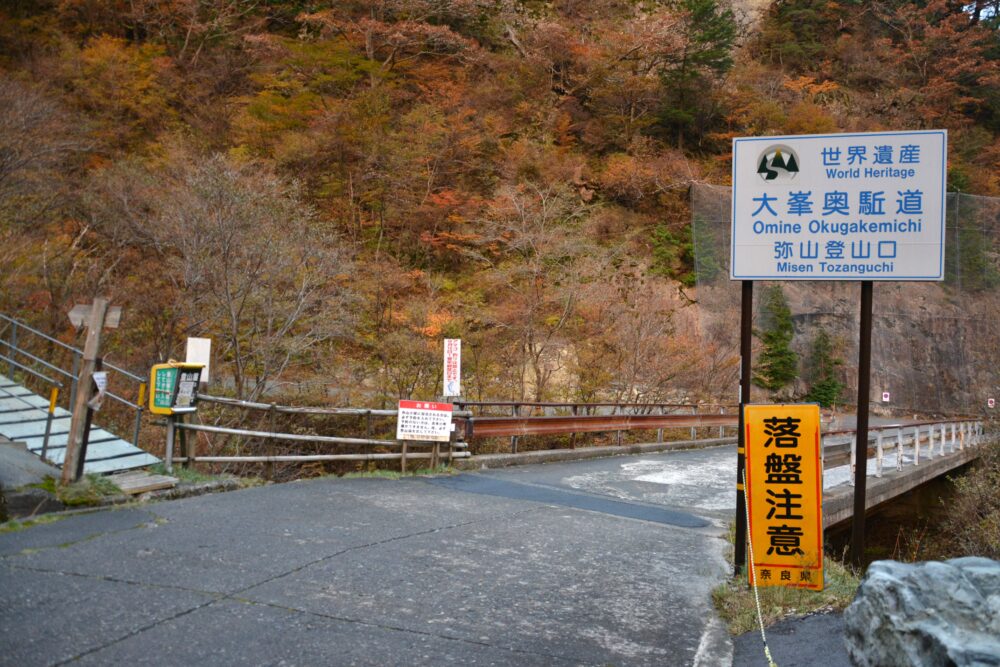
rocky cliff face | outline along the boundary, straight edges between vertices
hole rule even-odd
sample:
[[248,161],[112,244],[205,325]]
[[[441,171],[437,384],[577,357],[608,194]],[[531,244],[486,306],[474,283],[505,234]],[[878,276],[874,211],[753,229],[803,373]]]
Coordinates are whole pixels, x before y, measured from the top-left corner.
[[[946,283],[874,282],[871,396],[873,407],[889,414],[936,413],[988,414],[987,399],[1000,397],[1000,198],[976,197],[951,193],[947,199],[945,259]],[[706,340],[723,340],[738,355],[740,283],[728,281],[731,204],[729,187],[698,184],[690,190],[698,286],[693,295],[698,302],[699,328]],[[821,327],[833,338],[843,361],[843,380],[848,384],[843,399],[852,405],[856,401],[860,282],[785,281],[781,284],[793,315],[795,334],[792,347],[800,354],[804,374],[813,338]],[[800,397],[809,387],[800,379],[791,392]],[[759,308],[761,294],[766,283],[755,283],[755,306]],[[753,400],[765,400],[764,390],[755,390]],[[881,403],[882,392],[891,394],[888,404]]]
[[[994,292],[968,293],[935,283],[874,283],[871,398],[874,409],[884,408],[887,414],[918,413],[955,413],[984,414],[988,397],[1000,398],[1000,299]],[[848,387],[843,398],[846,404],[856,402],[860,283],[788,282],[781,283],[793,315],[795,334],[792,347],[799,353],[804,374],[813,338],[821,327],[833,337],[840,358],[844,359],[843,378]],[[738,353],[739,283],[719,282],[696,290],[702,335],[724,336],[734,352]],[[793,388],[792,395],[803,395],[809,387],[801,378]],[[758,309],[763,282],[755,286],[755,305]],[[755,389],[754,400],[764,400],[763,390]],[[882,392],[890,393],[890,402],[882,404]]]

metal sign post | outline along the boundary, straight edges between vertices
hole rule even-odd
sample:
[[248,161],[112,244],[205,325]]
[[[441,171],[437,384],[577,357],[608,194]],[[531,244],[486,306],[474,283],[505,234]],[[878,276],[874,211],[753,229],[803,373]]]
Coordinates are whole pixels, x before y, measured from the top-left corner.
[[855,449],[855,489],[852,522],[852,537],[850,554],[852,562],[859,566],[863,564],[865,525],[868,435],[870,399],[871,343],[873,303],[873,281],[863,281],[861,295],[857,406]]
[[745,518],[746,514],[746,490],[743,483],[745,466],[746,436],[744,417],[744,408],[750,401],[752,361],[752,321],[753,299],[753,281],[742,281],[740,354],[741,364],[738,426],[737,471],[737,505],[736,510],[734,556],[734,576],[738,576],[741,568],[746,564],[746,549],[747,535]]
[[[871,359],[872,281],[939,281],[944,280],[947,132],[942,130],[737,138],[733,140],[732,167],[732,228],[729,278],[744,281],[744,309],[741,318],[741,406],[748,402],[750,369],[749,336],[744,329],[752,301],[747,283],[753,280],[802,280],[857,281],[862,282],[854,516],[854,529],[851,550],[855,562],[860,563],[864,551],[865,487]],[[744,543],[739,528],[743,520],[738,508],[735,565],[737,570],[745,561]],[[744,426],[741,420],[738,476],[744,468]],[[746,492],[737,494],[737,504],[742,503]]]

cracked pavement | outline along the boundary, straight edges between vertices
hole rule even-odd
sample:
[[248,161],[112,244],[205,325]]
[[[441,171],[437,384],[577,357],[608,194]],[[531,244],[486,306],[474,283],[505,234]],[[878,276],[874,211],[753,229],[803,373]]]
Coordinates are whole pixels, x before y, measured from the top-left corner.
[[[698,510],[633,499],[634,510],[607,503],[586,492],[543,494],[501,474],[432,479],[319,479],[74,516],[0,536],[0,665],[120,664],[211,665],[719,665],[731,662],[732,644],[711,610],[710,591],[726,574],[719,520]],[[610,470],[631,459],[606,459]]]

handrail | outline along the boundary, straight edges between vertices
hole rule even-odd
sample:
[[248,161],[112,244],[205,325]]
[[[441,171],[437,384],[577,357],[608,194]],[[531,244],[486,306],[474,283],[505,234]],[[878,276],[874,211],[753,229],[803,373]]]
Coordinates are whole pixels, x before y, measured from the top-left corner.
[[[231,398],[208,395],[198,393],[198,400],[229,406],[288,414],[324,415],[345,416],[396,416],[398,411],[394,409],[342,408],[324,408],[285,406],[274,404],[254,402]],[[471,411],[453,411],[453,417],[472,417]]]
[[192,424],[177,422],[175,426],[179,429],[259,438],[279,440],[336,444],[349,444],[379,446],[387,446],[400,445],[401,441],[341,437],[261,431]]
[[[271,463],[280,462],[313,462],[399,460],[402,472],[406,471],[407,459],[429,459],[434,467],[447,456],[449,462],[457,458],[467,458],[471,455],[464,442],[456,442],[453,437],[447,443],[422,441],[382,440],[367,438],[353,438],[239,429],[186,423],[181,419],[170,417],[167,421],[167,435],[166,456],[167,470],[171,471],[173,463],[210,462],[228,463],[241,462]],[[320,454],[199,456],[192,450],[186,451],[179,457],[173,454],[174,429],[198,432],[215,433],[273,440],[327,444],[365,445],[375,447],[398,447],[400,451],[390,453],[374,452],[343,454]],[[425,453],[408,451],[408,446],[431,446],[433,451]],[[442,446],[448,447],[446,452],[441,451]]]
[[72,352],[79,352],[81,350],[48,335],[15,318],[0,313],[0,319],[4,320],[19,328],[23,328],[34,334],[38,335],[42,338],[58,345]]
[[[63,389],[64,384],[25,364],[14,359],[19,355],[33,364],[50,370],[68,380],[70,387],[68,394],[68,403],[71,409],[74,403],[80,378],[78,373],[79,363],[83,356],[82,350],[55,338],[13,317],[0,313],[0,324],[6,323],[3,329],[11,331],[7,340],[0,339],[10,356],[0,355],[0,360],[50,384]],[[73,362],[73,371],[68,371],[43,358],[28,351],[23,344],[18,344],[18,334],[22,331],[54,344],[71,353]],[[144,407],[110,391],[106,391],[105,395],[111,400],[124,405],[135,412],[132,444],[138,447]],[[104,360],[101,367],[107,371],[111,371],[141,385],[146,381],[143,377]]]
[[520,417],[471,417],[466,420],[466,437],[502,437],[536,435],[553,435],[634,430],[649,430],[665,428],[734,427],[739,423],[736,415],[703,414],[636,415],[632,414],[616,415],[587,415]]
[[[59,346],[70,352],[79,355],[83,355],[83,350],[52,337],[17,319],[0,313],[0,320],[4,320],[12,325],[25,330]],[[134,373],[104,360],[103,366],[125,376],[130,379],[141,383],[146,381],[146,379]],[[54,366],[18,347],[16,351],[31,358],[35,361],[55,370],[72,379],[79,379],[69,372]],[[2,343],[12,350],[12,345],[7,341],[0,339],[0,343]]]
[[648,403],[636,402],[544,402],[522,401],[453,401],[457,405],[472,407],[487,407],[491,406],[502,407],[544,407],[567,408],[612,407],[671,408],[693,408],[697,409],[708,408],[720,408],[733,409],[738,408],[738,404],[705,404],[652,402]]
[[17,367],[35,376],[52,385],[62,388],[65,386],[62,383],[16,361],[12,358],[4,355],[0,355],[0,359],[9,364]]
[[11,355],[18,353],[29,358],[33,361],[42,365],[62,375],[71,379],[76,379],[73,374],[50,363],[20,348],[15,347],[8,341],[0,339],[0,343],[7,347]]
[[104,367],[110,369],[127,377],[128,378],[140,383],[146,382],[148,380],[131,372],[106,361],[102,363]]

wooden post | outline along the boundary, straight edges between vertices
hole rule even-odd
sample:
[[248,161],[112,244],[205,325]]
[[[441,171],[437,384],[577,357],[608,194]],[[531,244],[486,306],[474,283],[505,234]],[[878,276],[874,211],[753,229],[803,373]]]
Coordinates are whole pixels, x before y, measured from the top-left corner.
[[401,459],[400,457],[401,465],[401,473],[404,474],[406,473],[406,457],[407,453],[408,441],[403,440],[401,446]]
[[87,402],[91,400],[93,387],[92,376],[99,353],[105,318],[109,302],[103,298],[94,298],[87,323],[87,334],[77,389],[73,402],[70,427],[62,469],[62,484],[68,484],[77,480],[78,461],[88,410]]
[[[82,437],[77,454],[76,462],[75,481],[83,477],[86,456],[88,448],[92,425],[92,420],[95,410],[89,403],[86,407],[86,416],[82,433]],[[102,357],[99,357],[95,360],[94,371],[103,371],[103,361]]]

